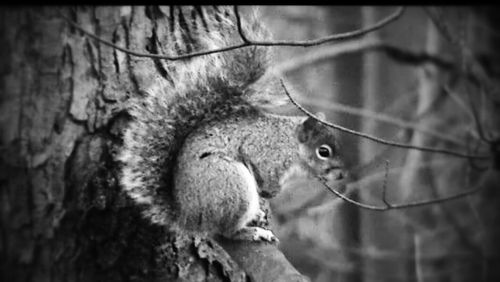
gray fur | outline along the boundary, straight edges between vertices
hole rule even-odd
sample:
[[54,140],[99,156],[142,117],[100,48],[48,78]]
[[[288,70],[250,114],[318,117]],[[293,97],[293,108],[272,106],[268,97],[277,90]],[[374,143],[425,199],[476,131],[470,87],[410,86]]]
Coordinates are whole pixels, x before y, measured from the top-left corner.
[[[329,128],[317,127],[321,134],[311,131],[317,137],[315,141],[299,142],[297,135],[310,136],[309,126],[299,127],[304,117],[286,117],[266,114],[259,109],[284,93],[275,77],[264,76],[270,56],[268,47],[249,47],[168,64],[169,79],[158,81],[148,92],[146,96],[131,99],[129,111],[133,118],[124,135],[124,144],[118,158],[124,163],[120,182],[128,195],[143,207],[144,215],[154,223],[196,232],[215,233],[232,236],[238,233],[241,238],[273,238],[272,233],[245,226],[249,221],[262,213],[249,193],[258,189],[261,195],[267,197],[273,196],[280,191],[280,180],[295,163],[312,174],[330,174],[332,162],[314,158],[315,147],[333,137]],[[176,19],[181,14],[201,15],[192,21],[172,22],[171,44],[168,48],[175,54],[223,47],[240,43],[241,39],[237,31],[234,15],[229,8],[205,8],[199,9],[193,8],[178,8]],[[267,33],[253,17],[249,22],[243,22],[245,34],[262,41]]]
[[[248,101],[261,91],[252,86],[264,73],[267,67],[269,56],[268,49],[251,47],[189,59],[184,61],[170,63],[168,69],[171,80],[160,80],[147,91],[146,97],[131,98],[129,102],[129,112],[134,118],[124,134],[124,145],[118,158],[124,163],[122,172],[121,183],[125,191],[139,204],[144,205],[144,214],[154,222],[165,225],[172,221],[170,196],[172,187],[172,171],[176,156],[188,134],[201,124],[216,119],[223,120],[230,116],[246,114],[257,111]],[[167,49],[176,54],[218,48],[236,44],[242,42],[237,33],[234,15],[228,7],[215,8],[211,7],[195,8],[191,7],[173,8],[174,18],[171,22],[171,44]],[[253,17],[251,22],[243,22],[245,32],[259,39],[267,33]],[[185,14],[184,18],[193,13],[198,15],[197,20],[180,22],[180,15]]]
[[174,193],[180,216],[178,220],[183,227],[196,231],[207,231],[211,233],[234,233],[239,226],[239,221],[250,203],[239,189],[245,185],[234,164],[239,163],[251,164],[256,170],[253,174],[258,174],[256,178],[260,180],[259,186],[260,192],[270,196],[279,192],[280,188],[278,181],[291,164],[298,160],[298,144],[295,134],[296,127],[303,121],[303,117],[286,117],[264,114],[239,116],[220,121],[216,121],[209,123],[192,133],[181,150],[175,172]]

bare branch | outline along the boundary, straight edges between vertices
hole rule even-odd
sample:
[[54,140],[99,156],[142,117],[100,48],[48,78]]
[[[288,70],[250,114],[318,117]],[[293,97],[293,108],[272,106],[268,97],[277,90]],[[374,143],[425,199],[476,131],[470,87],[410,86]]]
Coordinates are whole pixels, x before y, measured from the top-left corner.
[[[376,40],[370,39],[364,39],[357,41],[352,41],[321,49],[315,51],[281,64],[269,71],[280,74],[284,74],[295,70],[305,66],[314,64],[320,61],[325,61],[344,54],[367,51],[377,51],[382,52],[396,61],[408,64],[415,65],[430,63],[445,70],[456,72],[479,87],[482,94],[484,95],[485,88],[477,81],[485,81],[472,72],[464,73],[453,63],[449,60],[440,57],[436,55],[423,52],[417,53]],[[422,127],[416,124],[397,119],[389,116],[363,109],[358,109],[344,105],[338,104],[333,104],[328,107],[335,108],[332,110],[368,117],[405,128],[409,128],[429,135],[439,139],[459,145],[464,145],[458,139],[446,134]],[[457,96],[452,94],[448,87],[444,86],[443,90],[453,98],[461,107],[465,108],[467,112],[475,124],[476,129],[479,139],[489,144],[492,152],[497,152],[498,149],[494,139],[486,134],[480,121],[479,116],[471,98],[471,91],[468,92],[471,106],[471,110],[469,111],[462,100]],[[484,156],[480,159],[485,159],[488,157]],[[325,103],[320,106],[324,107]]]
[[437,153],[458,157],[463,158],[486,159],[490,159],[490,156],[474,155],[469,154],[445,149],[440,149],[429,147],[410,145],[412,144],[405,144],[387,140],[380,138],[364,133],[360,132],[350,129],[328,122],[322,120],[317,117],[295,101],[290,94],[287,89],[282,80],[281,81],[282,86],[284,89],[286,94],[292,103],[301,111],[308,116],[323,124],[327,126],[341,131],[346,133],[364,138],[378,143],[386,145],[400,148],[417,150],[426,152]]
[[385,206],[378,206],[365,204],[352,199],[344,195],[335,189],[326,184],[325,182],[318,178],[325,188],[326,188],[334,194],[346,202],[358,207],[370,210],[379,211],[385,211],[395,209],[403,209],[416,207],[420,207],[429,205],[441,203],[454,200],[463,198],[476,193],[482,189],[482,185],[478,185],[474,188],[465,191],[460,193],[455,194],[451,196],[440,198],[413,202],[401,204],[391,204],[385,203]]
[[466,114],[472,119],[474,118],[473,115],[473,114],[467,106],[465,101],[454,91],[447,85],[445,85],[441,88],[444,92],[446,94],[459,106],[463,109]]
[[[423,52],[415,52],[401,48],[379,40],[367,39],[363,39],[337,44],[339,45],[330,46],[316,50],[294,59],[278,65],[271,69],[270,72],[281,74],[285,74],[303,67],[350,53],[369,51],[377,51],[382,52],[396,61],[413,65],[418,65],[431,63],[442,69],[450,71],[458,71],[457,66],[449,60],[436,55]],[[339,104],[333,104],[328,106],[334,109],[332,110],[368,117],[405,128],[409,128],[458,145],[464,145],[458,138],[428,129],[412,123],[382,114],[363,109],[359,109]],[[320,105],[324,107],[324,102]],[[474,115],[471,115],[475,121]],[[482,131],[479,124],[479,130]]]
[[195,52],[188,54],[181,55],[177,56],[171,56],[156,54],[148,53],[144,53],[133,51],[124,47],[121,47],[109,41],[103,39],[99,37],[84,29],[74,22],[65,16],[61,14],[59,15],[68,22],[68,24],[80,31],[89,37],[105,45],[113,48],[120,51],[132,56],[138,57],[142,57],[156,59],[162,59],[174,61],[187,59],[199,56],[207,55],[222,52],[228,51],[245,47],[250,46],[248,43],[244,43],[236,45],[205,51]]
[[172,60],[170,61],[181,60],[206,55],[228,51],[253,46],[279,46],[302,47],[316,46],[330,42],[356,38],[379,29],[396,20],[402,15],[405,9],[404,7],[400,7],[392,14],[375,24],[364,28],[348,32],[328,36],[312,40],[294,41],[257,41],[249,40],[244,34],[241,25],[241,19],[237,7],[235,7],[234,10],[239,34],[244,42],[240,44],[204,51],[195,52],[177,56],[171,56],[156,54],[136,52],[123,47],[121,47],[109,41],[103,39],[87,31],[61,13],[58,14],[69,24],[91,38],[105,45],[116,49],[132,56],[139,57],[144,57],[156,59]]
[[[350,53],[369,51],[376,51],[384,53],[389,57],[396,61],[407,64],[416,65],[431,63],[440,68],[449,71],[460,72],[458,66],[449,60],[436,55],[423,52],[418,53],[395,46],[378,40],[368,39],[347,42],[314,51],[274,67],[270,71],[275,73],[284,74],[315,63],[333,58]],[[453,137],[421,127],[417,125],[398,120],[394,118],[375,113],[369,114],[369,110],[354,109],[344,105],[332,105],[336,110],[358,115],[366,116],[400,126],[408,128],[457,144],[464,145]],[[479,120],[478,114],[471,99],[471,111],[467,111],[476,125],[479,138],[485,142],[491,145],[494,140],[486,135]],[[474,73],[460,73],[469,80],[477,83],[480,79]],[[465,104],[456,95],[449,95],[461,106],[466,109]],[[444,88],[447,94],[451,94],[449,87]],[[485,88],[479,85],[483,94]]]
[[[404,169],[403,165],[402,167],[394,167],[387,171],[381,172],[376,172],[365,176],[359,179],[352,182],[344,181],[339,182],[338,185],[341,186],[345,184],[345,188],[343,188],[341,193],[338,189],[337,191],[342,194],[346,197],[350,197],[355,191],[360,191],[361,187],[366,186],[378,179],[383,178],[387,179],[388,175],[396,175],[401,173]],[[326,212],[343,201],[340,197],[321,205],[309,208],[308,213],[309,214],[325,213]],[[421,162],[416,169],[422,169],[420,168],[430,167],[438,169],[441,167],[449,165],[449,161],[443,159],[438,160],[424,162]]]
[[328,36],[316,39],[310,40],[295,41],[291,40],[273,41],[252,41],[252,45],[263,46],[279,46],[302,47],[307,47],[320,45],[326,43],[335,41],[339,41],[356,38],[379,29],[396,20],[404,13],[406,7],[398,7],[397,10],[386,18],[368,27],[352,31]]
[[[487,177],[483,176],[480,181],[476,184],[474,188],[449,196],[445,197],[407,203],[401,204],[390,204],[385,198],[386,195],[385,186],[382,194],[382,200],[385,205],[383,206],[370,205],[366,204],[356,201],[341,193],[337,190],[331,187],[320,179],[319,181],[330,191],[337,196],[342,200],[358,207],[370,210],[379,211],[385,211],[395,209],[403,209],[416,207],[420,207],[429,205],[441,203],[463,198],[474,194],[478,192],[482,189],[484,183]],[[385,172],[385,179],[387,179],[387,169]],[[438,162],[439,165],[442,162]],[[347,185],[355,184],[351,183]]]
[[440,132],[421,126],[418,124],[395,117],[382,113],[376,112],[366,109],[353,107],[351,106],[339,103],[331,103],[327,101],[319,101],[307,100],[309,101],[302,101],[308,105],[312,105],[333,111],[345,113],[371,119],[375,121],[382,122],[396,126],[405,129],[411,129],[428,135],[446,142],[452,143],[461,146],[465,146],[465,143],[461,141],[458,137]]
[[345,54],[370,51],[385,53],[388,57],[398,62],[410,65],[420,65],[429,63],[433,64],[442,69],[449,70],[456,70],[457,66],[452,61],[434,54],[430,54],[425,52],[417,52],[394,45],[377,39],[367,38],[368,39],[354,40],[345,42],[315,50],[306,54],[283,63],[273,68],[274,72],[283,74],[321,61],[325,61]]
[[[463,245],[469,248],[473,252],[480,257],[484,257],[484,254],[481,248],[472,240],[466,235],[466,231],[458,219],[457,214],[453,211],[449,209],[449,206],[444,205],[440,205],[438,208],[440,209],[441,213],[453,229],[454,231],[453,233],[458,235],[459,240],[463,243]],[[430,182],[431,191],[433,195],[438,196],[438,188],[434,182]],[[429,169],[428,172],[431,174],[436,174],[436,172]],[[435,175],[431,177],[436,177]]]
[[356,40],[351,40],[331,45],[316,48],[312,51],[308,52],[303,55],[297,56],[292,59],[289,59],[282,63],[281,63],[274,66],[268,71],[277,74],[285,74],[307,66],[315,64],[319,62],[327,62],[328,60],[342,55],[370,50],[381,44],[381,41],[373,38],[363,38]]
[[[454,36],[447,25],[437,13],[433,12],[430,8],[424,7],[424,10],[434,25],[438,30],[460,53],[460,58],[462,61],[462,68],[467,77],[473,78],[471,81],[479,88],[482,93],[485,93],[485,88],[491,89],[495,89],[497,88],[492,86],[489,79],[480,63],[475,58],[471,50],[464,41]],[[477,113],[472,101],[471,93],[468,91],[469,100],[473,119],[474,120],[479,137],[485,142],[491,144],[495,141],[486,136],[481,124]]]
[[388,208],[392,206],[387,200],[387,182],[389,166],[389,160],[385,160],[385,170],[384,181],[382,189],[382,200],[384,203]]
[[244,42],[245,43],[249,44],[251,43],[247,38],[244,33],[242,28],[240,15],[238,10],[238,6],[236,4],[234,7],[235,18],[236,17],[238,31],[241,38]]
[[[481,140],[487,143],[491,143],[493,141],[490,137],[486,136],[486,134],[483,129],[482,124],[480,121],[479,115],[474,104],[474,100],[472,96],[471,91],[467,91],[467,95],[469,102],[472,115],[477,131],[478,134]],[[480,95],[482,95],[484,89],[480,89]]]
[[[472,168],[479,171],[484,171],[488,169],[489,168],[488,166],[482,167],[473,160],[469,158],[468,162],[471,168]],[[474,143],[476,144],[475,145],[471,145],[467,147],[470,152],[471,150],[474,154],[475,153],[480,149],[480,146],[481,144],[478,142],[480,141],[485,141],[480,139],[476,139],[470,140],[470,142],[474,142],[474,141],[479,140],[479,141]]]
[[463,48],[462,43],[459,39],[454,37],[450,31],[448,26],[440,19],[441,17],[435,13],[430,9],[427,7],[423,7],[423,9],[435,26],[440,32],[448,41],[454,45]]

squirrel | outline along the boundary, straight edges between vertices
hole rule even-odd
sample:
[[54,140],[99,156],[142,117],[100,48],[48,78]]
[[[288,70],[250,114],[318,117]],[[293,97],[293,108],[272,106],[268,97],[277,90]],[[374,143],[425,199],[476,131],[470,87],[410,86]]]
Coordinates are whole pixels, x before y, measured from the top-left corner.
[[[300,116],[281,116],[265,111],[267,107],[278,103],[286,97],[277,77],[266,74],[271,56],[269,47],[252,46],[167,63],[168,77],[157,80],[144,96],[129,98],[129,112],[133,119],[125,129],[123,146],[118,157],[123,164],[120,182],[126,194],[142,207],[143,214],[154,223],[166,226],[173,230],[208,235],[221,235],[232,239],[278,241],[272,231],[249,224],[263,220],[265,215],[259,204],[259,197],[269,198],[275,196],[290,177],[298,172],[306,176],[334,180],[340,179],[345,175],[334,131],[313,119]],[[235,15],[228,7],[171,7],[170,30],[164,48],[177,55],[235,45],[242,42]],[[244,33],[258,40],[270,36],[255,15],[248,21],[241,19],[241,26]]]

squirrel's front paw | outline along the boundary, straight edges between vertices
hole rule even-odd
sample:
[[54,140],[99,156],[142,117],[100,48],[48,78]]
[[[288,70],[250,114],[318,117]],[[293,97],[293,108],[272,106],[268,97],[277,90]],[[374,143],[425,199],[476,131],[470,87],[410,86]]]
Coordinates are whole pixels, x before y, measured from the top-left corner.
[[233,239],[240,240],[258,241],[279,242],[278,238],[274,235],[272,231],[259,227],[246,227],[242,229],[237,231],[233,236],[231,236]]
[[253,222],[257,223],[257,224],[261,223],[265,223],[266,221],[266,213],[263,211],[259,209],[252,221]]
[[253,240],[257,241],[262,240],[272,242],[279,242],[278,238],[275,236],[271,230],[269,230],[262,228],[258,228],[258,226],[253,237]]

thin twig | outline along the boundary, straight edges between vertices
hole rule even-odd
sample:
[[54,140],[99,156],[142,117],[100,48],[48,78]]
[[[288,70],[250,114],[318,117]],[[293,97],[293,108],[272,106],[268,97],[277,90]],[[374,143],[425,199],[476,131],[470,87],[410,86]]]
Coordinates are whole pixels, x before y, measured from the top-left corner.
[[238,31],[244,42],[240,44],[213,49],[211,50],[195,52],[187,54],[175,56],[170,56],[159,54],[143,53],[130,50],[103,39],[87,31],[67,17],[61,14],[58,14],[72,26],[91,38],[105,45],[116,49],[132,56],[139,57],[145,57],[155,59],[171,60],[171,61],[187,59],[195,57],[217,53],[253,46],[279,46],[302,47],[316,46],[330,42],[350,39],[359,37],[370,32],[377,30],[398,19],[403,13],[405,9],[404,7],[399,7],[394,13],[375,24],[364,28],[348,32],[328,36],[312,40],[294,41],[285,40],[281,41],[259,41],[249,40],[244,34],[241,25],[241,19],[236,6],[234,10],[237,22]]
[[272,72],[284,74],[306,66],[315,64],[321,61],[326,62],[330,59],[346,54],[362,52],[380,52],[397,62],[409,65],[414,65],[416,66],[429,63],[433,64],[442,69],[447,70],[456,70],[457,66],[450,60],[431,53],[421,52],[417,52],[407,49],[402,48],[393,44],[376,39],[370,38],[364,38],[364,39],[348,41],[334,45],[321,48],[287,61],[273,68]]
[[129,49],[119,46],[109,41],[103,39],[87,31],[71,20],[63,15],[59,15],[63,18],[73,27],[80,31],[91,38],[105,45],[113,48],[120,51],[132,56],[139,57],[143,57],[155,59],[162,59],[174,61],[187,59],[199,56],[228,51],[245,47],[250,46],[248,43],[244,43],[236,45],[205,51],[193,52],[193,53],[175,56],[169,56],[161,54],[144,53],[133,51]]
[[[415,97],[415,92],[411,92],[407,95],[399,95],[394,99],[388,105],[384,106],[381,112],[389,114],[394,113],[402,108],[409,107],[411,102]],[[386,157],[389,152],[392,148],[387,146],[371,158],[371,160],[365,162],[357,165],[350,169],[351,173],[355,173],[359,176],[368,168],[372,165],[381,161]],[[394,135],[394,141],[402,142],[407,143],[408,136],[405,132],[404,128],[399,128]]]
[[284,89],[286,94],[292,103],[301,111],[308,116],[323,124],[327,126],[341,131],[349,134],[357,136],[382,144],[386,145],[400,148],[417,150],[426,152],[437,153],[458,157],[463,158],[485,159],[489,159],[491,156],[472,155],[465,153],[444,149],[440,149],[429,147],[421,146],[417,146],[409,144],[405,144],[387,140],[380,138],[364,133],[343,127],[320,119],[306,109],[295,101],[290,94],[287,89],[282,80],[281,81],[282,86]]
[[[471,111],[473,118],[477,131],[478,134],[481,140],[489,144],[493,141],[490,137],[486,136],[486,134],[483,129],[482,124],[480,120],[479,115],[476,108],[474,104],[474,99],[473,99],[471,91],[467,91],[467,95],[469,102]],[[482,94],[484,89],[480,89],[480,97]]]
[[[326,61],[341,55],[352,53],[368,51],[376,51],[384,53],[390,58],[398,62],[413,65],[418,65],[431,63],[440,68],[446,70],[461,73],[456,65],[449,60],[442,58],[437,55],[423,52],[417,53],[413,51],[404,49],[388,43],[370,38],[366,39],[351,41],[317,50],[306,54],[276,66],[269,71],[275,73],[284,74],[306,66],[314,64],[320,61]],[[483,141],[490,144],[493,140],[486,135],[479,120],[477,112],[471,103],[472,113],[468,112],[471,116],[476,125],[479,137]],[[450,142],[462,144],[453,138],[449,138],[440,133],[432,132],[426,129],[419,129],[421,131]],[[472,81],[476,81],[481,80],[471,73],[464,73],[465,77]],[[441,29],[444,29],[445,34],[449,34],[448,30],[441,26]],[[458,44],[456,39],[451,38],[450,41]],[[417,130],[417,128],[410,126],[409,128]],[[445,37],[450,38],[451,34]],[[458,98],[453,95],[452,98]],[[387,122],[392,123],[393,120]]]
[[449,85],[444,85],[442,88],[445,94],[447,94],[457,105],[461,107],[468,116],[472,119],[474,118],[473,115],[470,110],[466,105],[465,101],[454,91],[451,89],[450,89]]
[[[429,18],[437,29],[460,53],[460,59],[462,60],[463,70],[467,77],[471,77],[475,78],[474,83],[480,90],[481,92],[485,91],[484,88],[492,88],[490,82],[481,65],[474,57],[470,48],[466,45],[464,41],[454,36],[450,30],[448,25],[444,22],[440,16],[435,14],[431,9],[424,7],[424,10]],[[467,92],[471,105],[471,109],[473,120],[474,120],[479,137],[485,142],[490,144],[495,140],[490,140],[485,134],[476,111],[473,104],[470,91]]]
[[387,197],[387,182],[389,166],[389,160],[385,160],[385,170],[384,181],[382,189],[382,200],[387,207],[391,207],[392,206],[388,201],[386,195]]
[[420,207],[429,205],[441,203],[458,199],[477,193],[478,191],[482,189],[482,185],[478,185],[477,187],[470,189],[460,193],[455,194],[451,196],[440,198],[413,202],[401,204],[391,204],[383,206],[378,206],[366,204],[359,202],[348,197],[344,195],[335,189],[326,184],[325,182],[318,178],[323,185],[327,189],[343,200],[355,206],[370,210],[379,211],[385,211],[395,209],[403,209],[416,207]]
[[[460,222],[458,218],[462,215],[458,215],[453,211],[449,209],[449,206],[443,205],[438,206],[441,213],[449,224],[454,229],[453,233],[457,235],[463,246],[469,248],[472,252],[481,257],[484,257],[484,254],[481,248],[472,240],[467,236],[466,231]],[[430,181],[430,189],[433,196],[438,196],[438,188],[435,182]],[[440,174],[440,172],[437,172],[428,168],[427,169],[431,179],[437,179],[437,174]]]
[[320,45],[326,43],[335,41],[339,41],[356,38],[379,29],[396,20],[402,16],[405,10],[405,7],[398,7],[395,12],[390,15],[382,20],[368,27],[348,32],[337,34],[332,35],[320,38],[311,40],[305,40],[299,41],[291,40],[269,41],[251,41],[252,45],[263,46],[274,46],[307,47]]
[[[355,181],[346,184],[346,191],[357,190],[361,189],[360,187],[366,186],[378,179],[383,177],[387,178],[389,174],[394,176],[400,174],[405,170],[405,166],[399,166],[397,167],[393,167],[388,171],[380,172],[376,172],[365,176]],[[440,171],[440,167],[449,165],[449,160],[443,159],[437,159],[439,160],[427,161],[418,163],[413,169],[421,169],[427,167],[433,167]]]
[[[365,176],[355,181],[351,182],[344,181],[345,183],[342,182],[338,184],[340,188],[343,184],[345,187],[342,192],[337,189],[337,192],[342,193],[346,197],[350,197],[355,191],[359,191],[364,187],[375,181],[380,178],[384,178],[387,179],[388,175],[395,175],[400,174],[404,169],[403,165],[400,167],[394,167],[389,170],[391,171],[378,172]],[[321,213],[332,209],[336,205],[343,201],[340,197],[319,206],[309,208],[308,213],[313,214],[317,213]],[[439,171],[439,167],[449,165],[449,161],[443,159],[425,162],[421,162],[416,169],[420,169],[428,166],[437,168]],[[373,193],[369,194],[374,197]]]
[[[478,164],[472,159],[469,159],[468,162],[471,168],[475,169],[479,171],[484,171],[488,169],[489,167],[490,166],[486,166],[482,167]],[[468,150],[470,150],[474,153],[475,153],[480,149],[481,145],[479,142],[480,141],[485,141],[480,139],[473,139],[472,142],[474,141],[478,141],[473,145],[467,146]]]
[[249,44],[251,43],[247,38],[244,33],[243,30],[241,23],[241,20],[237,5],[234,6],[234,11],[236,18],[238,31],[241,38],[244,42],[245,43]]
[[331,103],[327,101],[319,101],[311,100],[302,102],[308,105],[311,105],[338,112],[345,113],[371,119],[372,120],[389,124],[405,129],[411,129],[428,135],[434,137],[443,141],[448,142],[461,146],[465,146],[465,143],[461,141],[458,137],[433,130],[423,127],[413,122],[408,121],[395,117],[382,113],[376,112],[369,110],[350,106],[339,103]]

